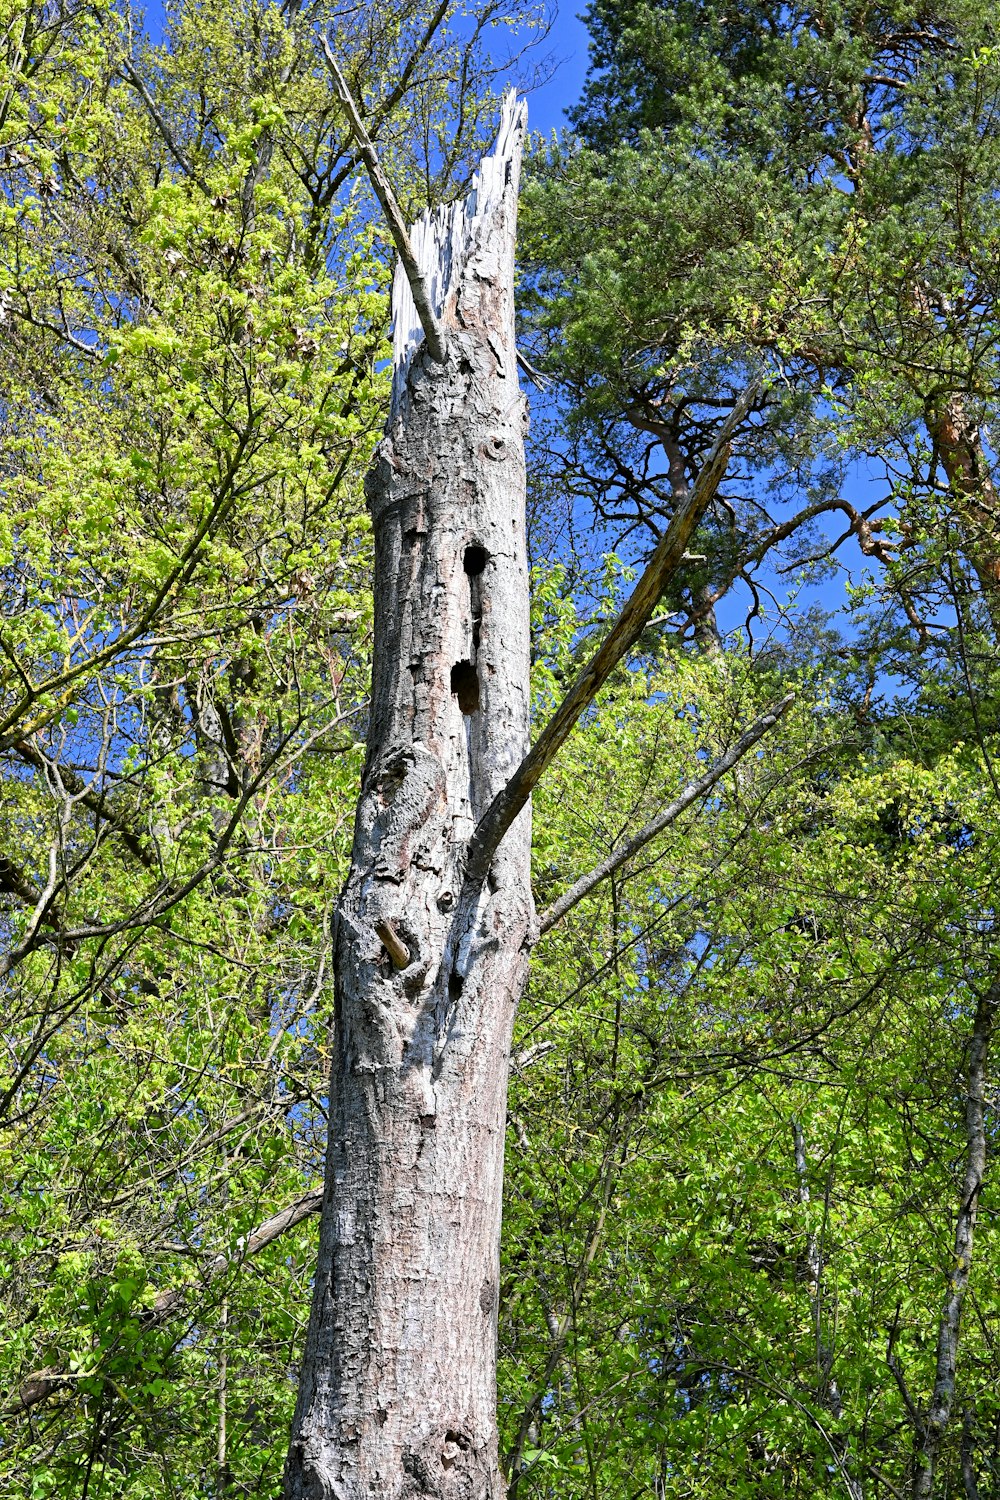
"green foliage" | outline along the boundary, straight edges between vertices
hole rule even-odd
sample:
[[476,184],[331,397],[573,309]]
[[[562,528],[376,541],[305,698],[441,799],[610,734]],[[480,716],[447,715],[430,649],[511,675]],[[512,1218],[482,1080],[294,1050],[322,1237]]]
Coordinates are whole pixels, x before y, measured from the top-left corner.
[[[942,1388],[939,1329],[955,1290],[955,1230],[968,1151],[967,1093],[972,1020],[995,981],[997,518],[995,466],[997,189],[1000,173],[996,15],[982,3],[725,7],[684,0],[595,0],[589,11],[592,70],[569,137],[538,147],[524,204],[530,279],[524,327],[555,386],[565,427],[536,454],[611,530],[659,536],[703,459],[718,418],[753,371],[765,375],[762,399],[667,608],[670,643],[647,631],[643,656],[579,732],[535,809],[540,906],[622,842],[795,673],[802,703],[706,800],[590,895],[542,941],[520,1025],[514,1072],[502,1403],[513,1493],[519,1496],[872,1496],[913,1494],[933,1396]],[[997,1490],[993,1124],[989,1152],[951,1402],[932,1479],[935,1496]],[[788,639],[749,658],[712,638],[713,608],[737,579],[774,589],[831,554],[830,522],[865,555],[842,615],[848,641],[791,614]],[[679,643],[693,634],[708,650],[690,658]],[[857,500],[860,458],[873,493]]]
[[[596,0],[590,11],[593,67],[574,119],[578,134],[539,150],[525,199],[526,242],[536,281],[527,310],[542,361],[560,382],[573,438],[571,473],[605,516],[637,515],[656,528],[670,511],[680,475],[689,481],[705,453],[715,409],[757,369],[767,376],[761,424],[748,439],[741,470],[703,529],[704,568],[690,573],[686,607],[690,614],[705,586],[722,593],[737,576],[759,572],[764,554],[782,544],[793,559],[813,553],[808,528],[827,516],[888,570],[913,622],[934,619],[933,572],[918,565],[929,514],[946,505],[955,523],[960,555],[996,616],[990,558],[996,533],[992,502],[977,499],[990,463],[979,442],[998,389],[995,277],[1000,146],[995,14],[982,0],[945,0],[937,6],[726,7],[683,0]],[[850,465],[863,456],[878,484],[864,518],[844,501]]]
[[[330,918],[346,869],[365,735],[372,617],[369,534],[361,483],[387,406],[389,243],[365,192],[316,38],[335,22],[338,46],[408,211],[456,189],[495,110],[481,32],[510,18],[498,5],[454,27],[438,7],[415,2],[368,13],[266,3],[170,6],[162,37],[151,42],[127,6],[11,3],[0,6],[4,83],[0,103],[0,419],[4,448],[0,518],[0,910],[5,988],[0,1084],[0,1258],[5,1339],[0,1365],[0,1487],[9,1497],[273,1494],[280,1484],[315,1252],[315,1215],[261,1246],[251,1236],[321,1182],[331,1009]],[[450,125],[457,77],[469,91],[458,130]]]
[[[963,1064],[977,995],[995,975],[992,881],[1000,829],[984,763],[996,746],[941,745],[936,715],[917,712],[874,738],[833,709],[798,708],[707,800],[585,900],[542,942],[519,1023],[510,1108],[512,1174],[506,1218],[507,1285],[501,1303],[501,1404],[518,1496],[844,1495],[847,1476],[868,1487],[876,1473],[905,1491],[915,1439],[890,1357],[916,1402],[925,1404],[934,1381],[937,1327],[950,1268],[964,1136]],[[539,907],[665,803],[775,691],[765,674],[728,653],[723,663],[670,654],[622,678],[572,744],[535,810]],[[987,1308],[994,1306],[993,1180],[982,1198],[972,1295],[975,1311],[963,1328],[958,1380],[982,1484],[989,1488],[996,1371]],[[938,1469],[942,1495],[959,1472],[960,1418]]]
[[[916,1407],[929,1401],[963,1167],[966,1052],[977,997],[995,977],[997,624],[973,593],[993,555],[981,496],[943,474],[937,419],[956,395],[974,423],[996,402],[996,21],[972,1],[810,11],[602,1],[592,10],[595,72],[577,116],[578,137],[539,157],[526,205],[533,327],[567,402],[534,523],[542,538],[563,467],[605,518],[660,529],[712,436],[713,405],[762,364],[770,380],[724,501],[703,523],[680,588],[576,732],[535,801],[535,890],[539,911],[663,807],[793,682],[801,701],[752,755],[543,937],[514,1043],[500,1341],[503,1438],[514,1496],[560,1498],[891,1495],[913,1481]],[[0,1097],[3,1492],[15,1498],[277,1494],[316,1249],[311,1216],[262,1245],[253,1234],[319,1184],[324,1143],[331,912],[346,870],[365,731],[372,610],[361,478],[385,415],[387,242],[362,190],[314,40],[328,6],[179,5],[154,45],[122,7],[5,4],[0,112],[3,505],[0,509],[0,900],[5,982]],[[343,61],[407,209],[452,192],[492,106],[476,48],[501,11],[485,6],[463,37],[418,3],[336,17]],[[882,458],[894,504],[868,531],[848,517],[874,571],[855,590],[850,644],[806,622],[787,645],[690,651],[672,627],[785,540],[756,506],[764,487],[796,502],[795,546],[838,502],[846,462],[862,452]],[[983,1495],[996,1491],[995,1182],[985,1184],[951,1420],[938,1466],[939,1493],[956,1493],[969,1454]],[[536,717],[542,722],[613,615],[630,574],[611,554],[590,571],[571,553],[539,557],[532,586]],[[937,625],[937,654],[913,642],[925,617]],[[895,707],[879,699],[890,667],[901,687]]]

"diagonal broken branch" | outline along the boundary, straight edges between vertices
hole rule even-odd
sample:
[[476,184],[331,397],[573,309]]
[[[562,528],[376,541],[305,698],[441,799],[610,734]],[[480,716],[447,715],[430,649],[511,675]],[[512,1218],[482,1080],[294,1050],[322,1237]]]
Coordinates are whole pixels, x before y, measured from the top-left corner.
[[[202,1285],[207,1285],[237,1264],[255,1255],[310,1215],[320,1211],[322,1200],[322,1188],[308,1192],[266,1220],[251,1233],[236,1255],[219,1254],[212,1258],[203,1274]],[[31,1374],[23,1381],[14,1398],[5,1409],[11,1413],[24,1412],[58,1392],[77,1377],[58,1367],[47,1367]],[[159,1293],[143,1316],[143,1323],[155,1325],[182,1311],[192,1286],[166,1288]]]
[[425,279],[417,261],[401,210],[362,121],[355,102],[325,35],[322,39],[323,52],[339,98],[347,115],[350,127],[376,196],[383,211],[405,273],[430,353],[437,362],[444,363],[446,356],[444,332],[432,304]]
[[584,667],[528,754],[481,818],[470,845],[467,872],[469,886],[481,886],[503,836],[528,801],[533,790],[581,717],[645,628],[663,592],[680,567],[690,539],[723,478],[730,453],[730,440],[759,395],[760,385],[756,380],[745,390],[726,419],[693,485],[681,502],[647,566],[605,640]]
[[543,913],[539,922],[539,931],[543,934],[549,930],[600,883],[629,860],[678,818],[683,811],[711,789],[783,716],[795,700],[796,694],[791,692],[760,716],[701,777],[689,783],[675,799],[633,836],[612,852],[592,870],[584,874]]

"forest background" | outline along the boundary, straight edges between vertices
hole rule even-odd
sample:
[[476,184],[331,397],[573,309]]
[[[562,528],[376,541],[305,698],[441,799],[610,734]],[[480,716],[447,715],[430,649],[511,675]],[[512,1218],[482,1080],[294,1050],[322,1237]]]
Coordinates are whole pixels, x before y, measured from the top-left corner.
[[[994,1074],[998,539],[995,481],[1000,45],[992,9],[978,0],[808,7],[598,0],[588,14],[592,73],[563,138],[534,143],[522,199],[522,346],[534,386],[529,493],[535,711],[542,720],[620,602],[748,380],[763,380],[681,578],[534,798],[534,891],[543,926],[512,1054],[500,1320],[500,1420],[511,1496],[987,1496],[1000,1492]],[[2,380],[0,913],[5,991],[0,1091],[1,1486],[12,1497],[279,1494],[315,1253],[332,996],[329,925],[347,867],[364,745],[373,607],[363,477],[387,413],[390,240],[361,171],[318,42],[329,31],[408,217],[461,193],[545,18],[518,6],[175,4],[153,43],[127,5],[0,2],[5,67],[0,104]],[[619,851],[778,702],[784,712],[765,738],[563,916],[554,905],[577,876]]]

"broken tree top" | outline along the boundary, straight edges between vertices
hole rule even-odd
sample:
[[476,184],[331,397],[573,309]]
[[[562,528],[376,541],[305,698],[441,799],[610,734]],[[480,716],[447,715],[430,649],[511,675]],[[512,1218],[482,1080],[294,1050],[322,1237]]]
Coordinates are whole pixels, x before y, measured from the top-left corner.
[[[410,241],[435,317],[441,318],[449,298],[456,289],[479,230],[497,208],[513,175],[512,168],[520,152],[527,121],[527,105],[511,88],[503,98],[499,131],[492,153],[482,159],[468,196],[455,203],[426,210],[411,228]],[[412,356],[425,337],[404,267],[397,262],[392,299],[394,329],[393,346],[393,407],[395,411],[406,380]]]

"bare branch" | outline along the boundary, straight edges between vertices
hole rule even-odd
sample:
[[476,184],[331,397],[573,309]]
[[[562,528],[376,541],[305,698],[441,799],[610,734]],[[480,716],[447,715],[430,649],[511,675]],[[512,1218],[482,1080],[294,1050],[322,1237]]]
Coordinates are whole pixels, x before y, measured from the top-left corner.
[[410,952],[399,936],[391,922],[386,919],[375,924],[375,931],[386,949],[394,966],[398,970],[406,969],[410,961]]
[[923,1420],[913,1401],[906,1383],[899,1360],[890,1345],[886,1355],[886,1363],[895,1380],[905,1405],[910,1423],[914,1430],[919,1433],[923,1424]]
[[542,935],[549,930],[600,883],[629,860],[671,824],[690,806],[713,787],[783,716],[795,700],[796,694],[790,691],[785,697],[754,722],[744,733],[709,769],[703,776],[689,783],[676,798],[632,837],[612,852],[592,870],[582,876],[542,914],[539,925]]
[[663,592],[680,567],[690,539],[725,474],[732,436],[759,395],[760,385],[756,380],[746,389],[727,418],[691,489],[681,498],[669,526],[630,597],[601,646],[580,673],[564,699],[504,789],[494,799],[480,821],[470,846],[467,879],[470,885],[481,885],[501,839],[528,801],[533,790],[581,717],[645,628]]
[[526,376],[536,387],[540,391],[545,392],[552,383],[552,378],[538,371],[530,362],[519,348],[516,355],[518,366]]
[[7,976],[32,949],[36,935],[47,916],[60,881],[61,855],[65,846],[67,832],[73,804],[70,797],[66,797],[60,816],[58,832],[50,845],[48,855],[48,871],[46,883],[39,895],[22,938],[0,961],[0,976]]
[[122,72],[138,93],[169,152],[183,172],[205,192],[209,190],[180,147],[137,70],[133,66],[130,60],[126,58],[121,65]]
[[868,1462],[865,1466],[865,1472],[871,1475],[888,1493],[895,1500],[907,1500],[903,1493],[874,1465]]
[[389,182],[383,171],[373,144],[365,128],[352,95],[325,35],[322,39],[323,51],[340,101],[343,106],[374,191],[383,211],[405,273],[430,353],[437,362],[444,363],[446,356],[444,332],[432,305],[424,276],[420,270],[403,216]]
[[102,820],[113,828],[133,856],[149,869],[155,867],[155,858],[145,847],[142,841],[125,821],[118,809],[111,804],[108,794],[104,791],[96,791],[72,770],[51,760],[29,741],[21,740],[10,746],[11,751],[36,770],[51,775],[57,775],[59,780],[68,791],[76,795],[78,801],[97,815],[98,823]]

